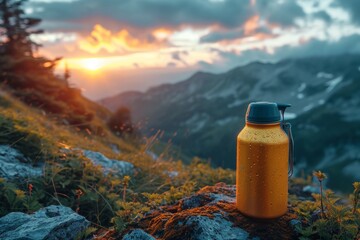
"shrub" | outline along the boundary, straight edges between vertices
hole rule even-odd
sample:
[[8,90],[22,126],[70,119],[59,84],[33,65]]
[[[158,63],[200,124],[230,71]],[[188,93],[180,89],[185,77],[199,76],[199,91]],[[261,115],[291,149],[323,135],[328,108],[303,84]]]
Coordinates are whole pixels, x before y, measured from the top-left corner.
[[115,134],[120,136],[126,134],[131,134],[134,132],[134,128],[131,121],[131,114],[129,109],[125,107],[122,107],[117,110],[110,118],[107,123],[108,126]]

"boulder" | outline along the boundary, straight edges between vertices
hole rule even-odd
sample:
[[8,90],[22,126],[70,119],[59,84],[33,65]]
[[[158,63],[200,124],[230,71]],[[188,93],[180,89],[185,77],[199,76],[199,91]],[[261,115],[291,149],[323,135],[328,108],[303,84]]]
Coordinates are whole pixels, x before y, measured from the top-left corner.
[[291,239],[296,238],[296,233],[294,227],[296,216],[290,207],[287,214],[279,218],[266,221],[260,221],[243,216],[237,209],[235,205],[236,197],[236,190],[235,186],[231,186],[221,183],[214,186],[208,186],[201,189],[195,194],[189,197],[184,198],[172,205],[163,206],[148,213],[136,223],[132,227],[136,229],[142,229],[155,238],[167,240],[173,239],[212,240],[238,240],[247,239],[251,240],[262,239]]
[[88,150],[83,150],[83,155],[89,159],[94,165],[102,167],[104,174],[115,173],[113,174],[126,175],[132,175],[134,171],[134,165],[131,163],[114,159],[110,159],[103,155],[102,153]]
[[0,177],[7,179],[20,178],[24,178],[40,176],[42,175],[42,167],[38,166],[37,167],[32,165],[30,160],[28,159],[21,153],[17,150],[7,145],[0,145]]
[[187,218],[185,222],[179,224],[179,226],[192,226],[190,234],[193,239],[203,239],[224,240],[222,239],[244,240],[248,239],[249,233],[243,229],[238,227],[234,227],[232,222],[226,219],[219,213],[215,213],[213,218],[206,216],[192,216]]
[[40,240],[45,239],[49,240],[66,239],[74,239],[90,225],[90,222],[85,219],[84,217],[79,215],[69,208],[68,207],[52,205],[39,210],[33,214],[29,215],[21,212],[13,212],[8,214],[0,219],[0,239],[15,240],[25,239],[30,240]]
[[141,229],[134,229],[127,233],[122,239],[123,240],[156,240],[156,239],[147,233],[145,232]]

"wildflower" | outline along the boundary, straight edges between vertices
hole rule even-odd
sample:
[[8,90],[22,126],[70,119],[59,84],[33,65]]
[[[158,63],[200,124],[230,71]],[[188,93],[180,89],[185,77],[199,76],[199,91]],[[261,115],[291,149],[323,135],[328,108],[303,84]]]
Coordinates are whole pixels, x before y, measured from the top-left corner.
[[28,190],[30,197],[32,195],[33,187],[33,186],[30,182],[28,185]]
[[317,181],[321,182],[325,179],[327,178],[326,174],[322,173],[324,172],[318,171],[316,171],[312,174],[319,180]]
[[122,183],[123,181],[123,200],[125,203],[126,199],[126,192],[130,179],[131,179],[130,176],[124,176]]
[[354,195],[356,193],[360,193],[360,182],[355,182],[353,183],[354,189]]
[[21,199],[25,197],[25,192],[21,190],[16,189],[15,191],[14,191],[17,197]]
[[322,181],[328,177],[323,173],[321,171],[317,171],[316,173],[316,170],[313,174],[318,180],[319,181],[320,189],[320,194],[321,210],[322,216],[325,216],[325,214],[323,202],[323,190]]
[[123,181],[123,185],[126,186],[124,185],[128,186],[128,184],[131,178],[129,177],[131,176],[124,176]]
[[84,194],[82,190],[80,189],[76,189],[76,191],[75,191],[77,199],[78,199]]
[[354,193],[353,191],[354,197],[353,204],[354,202],[353,209],[353,213],[355,214],[357,211],[357,207],[360,195],[360,182],[355,182],[353,183],[354,189]]

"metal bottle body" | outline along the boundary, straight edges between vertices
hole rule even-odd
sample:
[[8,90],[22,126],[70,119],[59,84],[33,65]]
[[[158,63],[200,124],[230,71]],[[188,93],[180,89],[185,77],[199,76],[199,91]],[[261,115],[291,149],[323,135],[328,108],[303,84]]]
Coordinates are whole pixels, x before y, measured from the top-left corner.
[[246,125],[239,134],[237,138],[237,157],[236,180],[236,204],[238,209],[246,216],[262,219],[268,219],[280,217],[287,212],[288,188],[288,175],[289,139],[285,132],[280,128],[280,123],[270,124],[254,124],[246,122]]

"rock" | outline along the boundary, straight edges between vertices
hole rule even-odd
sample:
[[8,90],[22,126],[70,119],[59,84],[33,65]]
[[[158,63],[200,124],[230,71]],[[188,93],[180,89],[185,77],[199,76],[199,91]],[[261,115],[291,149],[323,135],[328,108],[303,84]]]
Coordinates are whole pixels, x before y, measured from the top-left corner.
[[50,240],[65,239],[74,239],[90,225],[90,222],[85,219],[84,217],[79,215],[69,208],[62,206],[56,206],[52,205],[41,209],[30,215],[18,212],[13,212],[8,214],[0,219],[0,239],[15,240],[25,239],[30,240],[39,240],[46,239]]
[[7,145],[0,145],[0,177],[8,179],[18,178],[16,177],[24,178],[40,176],[42,175],[42,167],[36,167],[32,165],[30,160],[28,159],[21,153],[17,150]]
[[187,219],[184,223],[180,223],[179,226],[184,225],[192,226],[191,229],[190,234],[192,237],[192,239],[204,239],[222,240],[226,239],[239,240],[245,240],[249,238],[249,233],[242,229],[237,227],[233,227],[233,223],[223,218],[221,214],[214,214],[216,218],[212,218],[205,216],[192,216]]
[[222,201],[230,203],[235,203],[235,198],[227,196],[223,194],[205,193],[207,194],[201,194],[193,195],[193,196],[182,199],[179,204],[180,208],[184,210],[186,209],[190,209],[203,206],[205,205],[212,206],[210,205],[215,205],[217,202]]
[[109,174],[110,172],[115,174],[126,175],[132,175],[134,171],[134,165],[128,162],[114,159],[110,159],[105,156],[101,153],[88,150],[83,150],[83,155],[89,159],[90,159],[93,164],[97,166],[101,166],[105,174]]
[[304,192],[313,193],[320,193],[320,188],[312,185],[306,185],[308,186],[304,186],[303,189]]
[[291,208],[287,214],[277,219],[273,219],[268,221],[260,221],[245,217],[238,211],[235,205],[236,189],[234,185],[230,186],[223,183],[219,183],[214,186],[208,186],[201,189],[195,194],[189,197],[184,198],[172,205],[163,206],[148,213],[131,227],[142,229],[158,239],[168,240],[173,239],[211,240],[216,239],[222,240],[229,239],[294,239],[296,235],[294,228],[291,223],[296,217]]
[[141,229],[134,229],[125,235],[122,240],[156,240],[155,238],[145,232]]
[[112,150],[115,154],[120,154],[121,152],[119,148],[116,144],[110,144],[110,146]]
[[164,174],[167,174],[170,178],[174,178],[178,176],[179,174],[179,172],[177,171],[164,171]]
[[299,219],[293,219],[290,221],[290,224],[293,228],[296,232],[296,230],[297,226],[301,227],[302,223]]
[[149,150],[148,151],[147,149],[146,154],[152,158],[152,159],[156,161],[156,159],[157,161],[159,157],[158,156],[158,155],[153,152]]
[[311,215],[311,221],[314,222],[321,218],[322,215],[322,211],[320,210],[315,210]]

